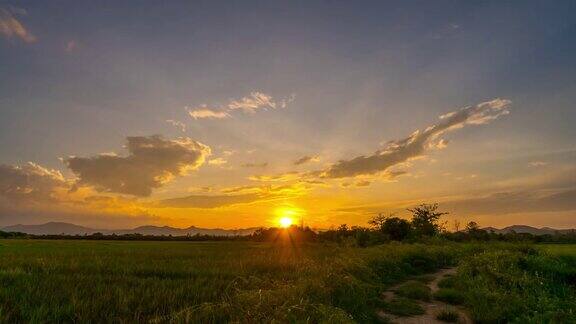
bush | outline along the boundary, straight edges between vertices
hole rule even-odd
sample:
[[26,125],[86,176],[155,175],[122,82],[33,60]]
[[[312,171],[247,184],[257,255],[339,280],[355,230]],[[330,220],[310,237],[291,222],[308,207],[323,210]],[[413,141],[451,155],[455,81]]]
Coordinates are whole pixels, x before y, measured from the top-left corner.
[[454,305],[459,305],[464,303],[464,295],[460,292],[454,289],[450,288],[441,288],[434,294],[434,298],[441,301]]

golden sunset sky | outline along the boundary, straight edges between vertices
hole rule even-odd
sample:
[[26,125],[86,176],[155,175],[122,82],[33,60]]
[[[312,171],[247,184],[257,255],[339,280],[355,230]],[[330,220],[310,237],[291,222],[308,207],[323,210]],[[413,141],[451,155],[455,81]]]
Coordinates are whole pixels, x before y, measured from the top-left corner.
[[576,3],[572,1],[456,2],[452,1],[366,2],[317,1],[295,2],[245,1],[238,2],[200,1],[143,2],[139,1],[19,1],[0,5],[0,226],[60,221],[101,228],[121,228],[150,225],[238,228],[277,225],[280,218],[287,215],[316,229],[340,225],[364,225],[377,213],[394,213],[407,218],[406,208],[425,202],[438,202],[447,222],[476,220],[480,225],[500,227],[515,224],[564,228],[576,227],[576,36]]

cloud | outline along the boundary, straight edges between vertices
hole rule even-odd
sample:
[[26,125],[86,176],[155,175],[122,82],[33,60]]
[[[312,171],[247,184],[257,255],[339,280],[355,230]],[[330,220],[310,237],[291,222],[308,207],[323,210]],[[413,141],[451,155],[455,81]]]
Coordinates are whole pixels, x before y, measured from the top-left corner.
[[320,160],[321,159],[317,156],[306,156],[302,157],[293,162],[294,165],[301,165],[310,162],[319,162]]
[[192,195],[184,197],[167,199],[159,201],[156,205],[156,207],[165,208],[213,208],[224,207],[239,204],[244,204],[258,201],[265,197],[260,193],[248,193],[250,194],[230,195]]
[[50,170],[32,162],[28,162],[22,166],[0,165],[0,195],[14,202],[33,202],[49,201],[53,200],[56,189],[63,189],[68,186],[62,174],[56,170]]
[[290,171],[292,172],[287,172],[279,174],[273,175],[254,175],[249,177],[249,179],[253,181],[270,182],[282,182],[295,180],[299,180],[301,175],[300,173],[295,171]]
[[175,120],[170,119],[165,121],[175,127],[179,128],[182,132],[185,132],[186,130],[186,125],[182,122]]
[[533,162],[529,162],[529,166],[532,167],[540,167],[548,165],[548,163],[543,161],[531,161]]
[[190,116],[195,119],[223,119],[231,117],[230,113],[234,111],[239,110],[245,113],[255,113],[256,111],[263,110],[281,108],[285,108],[296,99],[294,93],[288,97],[277,101],[270,95],[258,91],[250,92],[250,95],[237,99],[231,99],[226,105],[216,105],[212,107],[206,104],[201,104],[200,106],[193,108],[186,107]]
[[229,162],[225,159],[220,157],[221,158],[217,158],[209,160],[208,163],[209,165],[220,166],[228,163]]
[[308,191],[311,187],[310,185],[301,183],[283,185],[241,186],[222,189],[223,195],[194,195],[183,197],[162,200],[153,204],[154,207],[185,208],[217,208],[240,204],[245,204],[282,199],[299,196]]
[[154,188],[158,188],[170,181],[175,177],[185,175],[191,170],[197,169],[211,153],[210,147],[186,137],[170,140],[157,135],[145,137],[141,136],[135,137],[127,137],[127,144],[128,156],[124,157],[112,155],[99,155],[85,158],[81,157],[72,157],[65,159],[66,166],[75,173],[78,178],[76,185],[85,185],[94,187],[97,191],[127,194],[138,196],[149,196]]
[[261,163],[245,163],[241,165],[242,167],[249,168],[264,168],[268,166],[268,164],[267,162],[263,162]]
[[12,7],[7,8],[0,8],[0,34],[1,34],[8,38],[17,37],[24,41],[24,42],[31,43],[36,41],[36,37],[14,16],[17,15],[24,15],[27,13],[23,10]]
[[369,156],[361,156],[348,160],[339,161],[328,168],[321,173],[321,177],[330,178],[339,178],[352,177],[362,175],[369,175],[383,172],[396,165],[404,163],[412,159],[423,156],[428,150],[445,146],[446,142],[438,137],[450,131],[461,128],[467,125],[478,125],[487,123],[509,113],[508,108],[512,101],[504,99],[493,99],[495,100],[481,103],[475,106],[470,106],[441,116],[438,124],[427,127],[424,131],[416,131],[406,138],[396,141],[389,142],[386,148],[378,151]]
[[275,109],[277,106],[277,104],[272,96],[261,92],[252,92],[250,95],[237,100],[231,100],[229,104],[227,105],[228,109],[233,110],[239,109],[245,112],[249,113],[253,113],[257,110],[263,109],[265,110],[269,108]]
[[191,117],[195,119],[222,119],[229,118],[230,116],[227,112],[210,109],[205,105],[201,105],[200,107],[193,109],[188,109],[188,112]]

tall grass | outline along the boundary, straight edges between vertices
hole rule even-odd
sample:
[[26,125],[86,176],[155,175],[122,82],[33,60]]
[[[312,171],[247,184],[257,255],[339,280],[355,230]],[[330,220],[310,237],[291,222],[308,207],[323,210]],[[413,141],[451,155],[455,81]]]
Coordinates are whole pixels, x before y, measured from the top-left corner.
[[491,250],[466,258],[461,262],[458,273],[453,284],[463,297],[465,304],[470,311],[475,321],[481,323],[576,323],[576,255],[550,255],[529,247],[520,248],[501,250]]
[[[574,264],[567,264],[563,257],[552,257],[530,250],[521,250],[510,244],[469,244],[432,242],[428,244],[389,244],[367,248],[344,247],[330,244],[313,244],[292,246],[244,242],[132,242],[1,240],[0,245],[0,322],[201,322],[205,323],[238,322],[304,322],[321,323],[376,322],[375,310],[392,308],[381,299],[381,293],[391,285],[432,272],[439,268],[461,263],[461,269],[453,284],[466,294],[465,302],[471,309],[475,317],[482,321],[520,319],[534,320],[551,318],[560,311],[561,318],[568,318],[573,310],[573,293],[566,283],[573,275]],[[494,316],[492,307],[505,304]],[[521,303],[528,303],[530,312]]]
[[259,243],[219,242],[215,243],[157,242],[21,241],[7,240],[0,243],[0,321],[8,322],[37,321],[48,322],[163,321],[192,322],[213,322],[236,321],[246,322],[295,321],[322,322],[373,321],[375,309],[382,303],[380,296],[386,285],[454,263],[469,248],[456,244],[428,246],[416,244],[394,244],[364,249],[317,244],[290,247]]

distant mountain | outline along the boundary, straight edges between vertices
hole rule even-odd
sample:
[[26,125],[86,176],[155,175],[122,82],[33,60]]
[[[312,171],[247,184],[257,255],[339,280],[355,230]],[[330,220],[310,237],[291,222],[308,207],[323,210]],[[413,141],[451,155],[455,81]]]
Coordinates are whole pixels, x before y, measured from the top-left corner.
[[72,235],[76,235],[91,234],[99,231],[97,230],[73,224],[60,222],[50,222],[45,224],[35,225],[24,225],[20,224],[6,227],[0,229],[1,230],[7,232],[19,232],[38,235],[48,234],[51,235],[65,234]]
[[554,235],[552,234],[558,233],[565,234],[573,230],[571,229],[555,229],[547,227],[539,228],[529,226],[525,225],[514,225],[506,227],[500,229],[492,227],[488,227],[482,228],[489,232],[493,231],[495,233],[504,234],[512,232],[521,233],[528,233],[534,235],[542,235],[549,234]]
[[38,235],[58,235],[62,234],[67,235],[88,235],[99,232],[105,234],[115,234],[119,235],[126,234],[130,234],[157,235],[157,236],[164,235],[180,236],[202,234],[219,236],[246,235],[252,234],[257,228],[251,228],[231,230],[216,228],[215,229],[201,228],[193,226],[186,228],[178,228],[166,226],[161,227],[148,225],[137,227],[133,229],[115,229],[111,230],[90,228],[68,223],[58,222],[49,222],[49,223],[37,225],[24,225],[20,224],[1,228],[0,230],[7,232],[19,232]]

